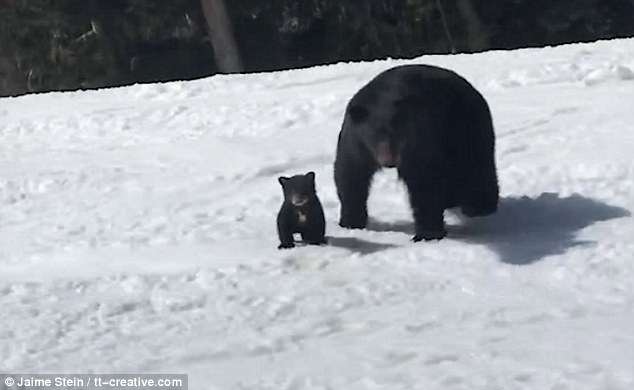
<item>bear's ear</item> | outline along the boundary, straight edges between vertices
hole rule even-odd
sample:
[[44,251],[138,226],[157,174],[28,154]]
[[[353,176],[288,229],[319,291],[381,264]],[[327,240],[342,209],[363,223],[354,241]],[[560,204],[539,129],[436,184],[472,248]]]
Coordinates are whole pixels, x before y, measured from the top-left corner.
[[291,179],[290,178],[282,176],[278,178],[278,180],[282,187],[284,187],[287,181]]
[[308,172],[305,176],[306,177],[314,183],[315,175],[316,174],[312,171]]
[[354,105],[348,108],[348,114],[353,122],[355,123],[359,123],[363,121],[369,116],[369,112],[365,107],[358,105]]

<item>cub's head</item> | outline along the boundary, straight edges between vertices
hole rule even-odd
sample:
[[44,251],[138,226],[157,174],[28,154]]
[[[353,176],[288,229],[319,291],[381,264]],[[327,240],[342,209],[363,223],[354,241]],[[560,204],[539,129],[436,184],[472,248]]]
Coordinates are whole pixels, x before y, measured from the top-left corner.
[[389,118],[393,116],[393,112],[388,112],[389,107],[380,107],[376,109],[380,112],[370,112],[368,108],[360,105],[353,105],[348,108],[347,113],[351,122],[361,138],[362,142],[372,154],[379,166],[390,168],[396,167],[400,164],[401,156],[401,152],[404,142],[399,129],[392,124],[393,120],[386,120],[382,118]]
[[307,204],[316,196],[315,185],[315,173],[311,171],[304,175],[297,175],[290,177],[279,177],[278,180],[283,189],[285,202],[291,203],[294,207],[300,207]]

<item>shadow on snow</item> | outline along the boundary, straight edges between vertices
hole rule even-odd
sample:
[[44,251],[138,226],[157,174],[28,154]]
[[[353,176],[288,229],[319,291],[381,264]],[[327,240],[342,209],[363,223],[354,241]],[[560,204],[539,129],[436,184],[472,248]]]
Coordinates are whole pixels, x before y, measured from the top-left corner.
[[[595,223],[631,215],[628,210],[575,194],[564,198],[554,193],[543,193],[539,197],[501,198],[497,213],[487,217],[472,219],[460,216],[462,224],[448,226],[449,238],[461,241],[486,245],[498,254],[500,261],[511,264],[524,265],[538,261],[548,256],[562,254],[574,247],[594,244],[594,241],[576,239],[577,232]],[[414,235],[414,225],[410,222],[387,223],[371,220],[367,229],[375,231],[391,231]]]
[[372,242],[360,239],[353,237],[333,237],[329,236],[328,239],[328,244],[332,246],[347,249],[353,252],[359,253],[361,255],[365,255],[377,252],[396,247],[396,245],[390,244],[385,244]]

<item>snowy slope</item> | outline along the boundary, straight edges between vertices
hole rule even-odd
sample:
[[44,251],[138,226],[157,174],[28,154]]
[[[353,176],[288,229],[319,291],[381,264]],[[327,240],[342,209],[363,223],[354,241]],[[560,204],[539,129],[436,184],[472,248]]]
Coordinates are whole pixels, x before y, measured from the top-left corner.
[[[285,72],[213,77],[208,79],[74,93],[53,93],[0,100],[0,368],[0,372],[188,372],[192,389],[350,390],[363,389],[573,390],[582,389],[626,390],[634,388],[634,130],[634,39],[548,48],[337,65]],[[380,71],[401,63],[429,63],[454,69],[472,82],[490,102],[496,127],[498,168],[503,199],[496,216],[468,221],[448,213],[449,238],[435,243],[411,243],[413,228],[405,190],[390,170],[375,178],[370,203],[371,225],[367,231],[349,231],[337,227],[338,203],[332,178],[334,150],[345,104],[355,91]],[[316,171],[318,189],[327,217],[328,246],[276,251],[275,217],[282,198],[277,176]]]

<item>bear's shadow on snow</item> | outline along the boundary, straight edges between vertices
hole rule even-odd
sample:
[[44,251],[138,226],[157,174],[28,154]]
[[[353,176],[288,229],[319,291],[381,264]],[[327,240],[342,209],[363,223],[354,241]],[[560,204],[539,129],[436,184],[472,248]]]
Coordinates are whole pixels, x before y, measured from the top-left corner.
[[[597,222],[624,217],[632,215],[628,210],[575,194],[567,197],[561,197],[555,193],[544,193],[536,198],[523,197],[517,198],[501,198],[497,213],[487,217],[470,219],[465,217],[459,217],[461,225],[448,225],[449,238],[461,241],[485,245],[497,253],[501,262],[518,265],[531,264],[548,256],[562,254],[575,247],[593,245],[595,241],[577,239],[577,232]],[[369,229],[377,231],[394,231],[414,234],[414,224],[399,222],[393,224],[371,221]]]

